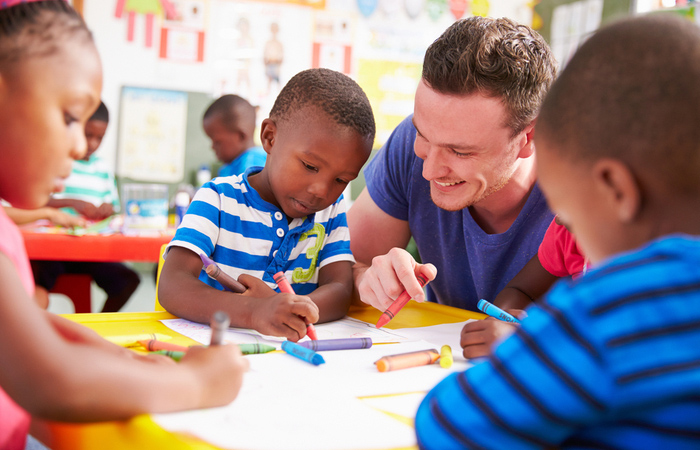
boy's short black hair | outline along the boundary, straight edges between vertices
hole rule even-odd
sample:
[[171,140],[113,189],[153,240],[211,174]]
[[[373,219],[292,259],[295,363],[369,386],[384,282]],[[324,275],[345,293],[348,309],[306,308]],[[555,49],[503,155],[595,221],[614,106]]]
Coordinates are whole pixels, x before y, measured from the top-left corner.
[[105,104],[101,101],[97,109],[92,115],[89,119],[89,121],[101,121],[109,123],[109,112]]
[[0,10],[0,71],[7,71],[9,67],[25,58],[37,56],[49,56],[56,52],[61,45],[60,40],[66,36],[82,37],[87,41],[92,42],[93,38],[81,16],[65,1],[50,0],[50,1],[23,2]]
[[220,97],[210,104],[203,116],[204,120],[218,113],[222,119],[224,125],[232,131],[237,131],[241,129],[252,135],[254,132],[256,124],[256,109],[245,98],[232,94],[227,94]]
[[371,106],[365,93],[359,85],[349,77],[339,72],[323,68],[316,68],[302,71],[292,77],[279,94],[270,112],[270,118],[276,122],[282,122],[289,119],[296,112],[307,106],[311,106],[319,108],[337,123],[351,128],[368,141],[373,142],[376,130],[374,118]]
[[688,20],[666,14],[656,14],[623,20],[604,27],[583,44],[554,83],[542,106],[536,127],[535,142],[541,139],[562,157],[575,161],[592,161],[607,157],[616,158],[628,164],[633,171],[658,180],[672,192],[680,194],[696,194],[700,192],[698,177],[700,171],[700,28]]

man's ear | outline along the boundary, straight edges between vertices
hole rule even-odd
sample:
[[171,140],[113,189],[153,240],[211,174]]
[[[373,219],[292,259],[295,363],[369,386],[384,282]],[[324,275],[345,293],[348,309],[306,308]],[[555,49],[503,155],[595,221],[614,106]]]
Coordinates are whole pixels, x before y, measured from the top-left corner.
[[267,154],[269,155],[272,148],[276,138],[276,134],[277,130],[275,122],[271,118],[267,118],[262,121],[260,134],[261,142],[262,146]]
[[518,158],[527,158],[533,155],[535,149],[533,139],[534,137],[535,121],[534,121],[529,125],[517,136],[519,149]]
[[604,158],[597,161],[592,168],[592,176],[596,189],[602,194],[601,198],[607,202],[607,206],[614,212],[621,223],[629,223],[639,216],[642,203],[642,193],[636,178],[628,165],[619,160],[608,158]]

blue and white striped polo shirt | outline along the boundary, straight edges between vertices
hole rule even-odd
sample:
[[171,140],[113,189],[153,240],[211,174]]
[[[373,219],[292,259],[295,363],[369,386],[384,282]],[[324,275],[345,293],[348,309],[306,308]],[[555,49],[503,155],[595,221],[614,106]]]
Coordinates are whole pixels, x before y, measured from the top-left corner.
[[[306,295],[318,288],[318,269],[328,264],[340,261],[355,262],[350,250],[349,230],[347,226],[345,201],[342,196],[328,208],[303,218],[297,218],[288,223],[286,214],[277,207],[263,200],[248,182],[248,175],[260,171],[260,167],[252,167],[241,175],[215,178],[198,190],[169,247],[174,246],[184,247],[198,254],[205,254],[214,260],[224,272],[235,278],[244,273],[262,279],[273,289],[278,288],[272,276],[279,271],[284,271],[297,294]],[[222,289],[221,285],[202,270],[198,279],[212,286]]]

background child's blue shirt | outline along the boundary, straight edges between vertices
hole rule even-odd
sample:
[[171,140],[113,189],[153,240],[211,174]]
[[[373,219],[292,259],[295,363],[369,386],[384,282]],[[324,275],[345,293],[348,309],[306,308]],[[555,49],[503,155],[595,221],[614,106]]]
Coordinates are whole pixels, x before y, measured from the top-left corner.
[[265,165],[267,154],[261,146],[256,146],[248,149],[230,163],[221,167],[218,173],[218,177],[224,177],[236,175],[239,175],[245,172],[248,168],[256,166],[262,167]]
[[700,271],[700,238],[684,236],[672,236],[655,241],[636,251],[615,257],[574,281],[560,280],[541,303],[530,308],[521,329],[496,348],[492,357],[462,373],[451,375],[431,390],[419,409],[415,423],[420,446],[427,449],[480,448],[525,449],[541,448],[696,449],[700,442]]
[[[243,273],[249,274],[265,281],[274,290],[277,286],[273,279],[275,273],[283,271],[292,284],[297,294],[305,295],[318,288],[318,269],[333,262],[344,261],[355,262],[350,250],[349,230],[347,226],[345,201],[342,196],[328,208],[303,218],[293,219],[288,225],[287,216],[279,208],[263,200],[248,182],[248,175],[260,171],[259,167],[247,169],[244,174],[230,177],[218,177],[202,186],[197,192],[182,222],[169,246],[180,246],[199,254],[210,256],[226,273],[236,278]],[[198,279],[221,290],[220,284],[210,278],[203,269]]]
[[506,232],[499,234],[486,234],[472,218],[468,208],[457,211],[447,211],[436,206],[430,196],[430,184],[422,177],[423,161],[415,155],[414,146],[416,131],[409,116],[394,131],[384,146],[368,165],[364,172],[369,193],[373,201],[386,213],[408,223],[423,263],[433,263],[437,268],[437,277],[426,287],[428,300],[478,312],[477,304],[480,299],[492,300],[537,252],[544,235],[553,217],[538,186],[534,186],[516,220]]

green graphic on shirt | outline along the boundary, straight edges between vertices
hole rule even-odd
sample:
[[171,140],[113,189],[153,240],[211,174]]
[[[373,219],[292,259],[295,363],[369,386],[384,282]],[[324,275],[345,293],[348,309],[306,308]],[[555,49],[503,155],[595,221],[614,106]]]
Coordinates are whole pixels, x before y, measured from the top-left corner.
[[292,283],[297,283],[308,282],[312,278],[316,268],[319,254],[325,238],[325,227],[319,223],[315,223],[311,229],[303,233],[298,241],[300,242],[312,236],[316,236],[316,241],[314,245],[306,250],[306,258],[311,260],[311,263],[308,269],[304,269],[300,267],[294,268],[292,275]]

